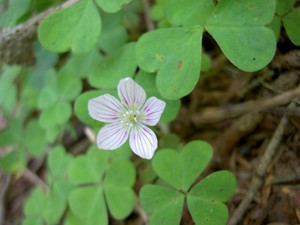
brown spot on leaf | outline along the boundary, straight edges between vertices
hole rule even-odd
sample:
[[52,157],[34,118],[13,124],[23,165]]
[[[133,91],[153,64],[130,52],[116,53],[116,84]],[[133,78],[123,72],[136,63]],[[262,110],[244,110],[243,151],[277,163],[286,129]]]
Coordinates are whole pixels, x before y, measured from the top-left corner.
[[182,62],[181,59],[178,63],[177,67],[177,71],[180,71],[182,66]]

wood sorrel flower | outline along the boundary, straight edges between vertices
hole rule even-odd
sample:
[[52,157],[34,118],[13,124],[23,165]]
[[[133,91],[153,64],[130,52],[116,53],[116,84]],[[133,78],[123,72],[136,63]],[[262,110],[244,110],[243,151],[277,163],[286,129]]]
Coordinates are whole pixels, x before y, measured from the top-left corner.
[[153,126],[157,124],[166,105],[164,101],[160,100],[155,97],[150,97],[146,102],[146,95],[144,89],[130,78],[121,79],[118,85],[118,93],[121,103],[113,96],[109,94],[105,94],[90,100],[89,99],[88,106],[89,115],[94,119],[102,122],[111,123],[100,129],[97,138],[97,145],[99,149],[112,150],[116,149],[125,143],[129,137],[129,146],[134,153],[145,159],[151,159],[157,147],[157,138],[154,132],[145,125]]

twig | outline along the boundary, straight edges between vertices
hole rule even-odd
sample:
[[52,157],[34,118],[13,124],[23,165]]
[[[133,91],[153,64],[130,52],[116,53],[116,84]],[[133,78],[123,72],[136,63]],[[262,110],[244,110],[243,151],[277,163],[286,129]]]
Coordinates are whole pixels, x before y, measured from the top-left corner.
[[4,225],[4,201],[6,190],[7,190],[11,175],[7,174],[0,170],[0,202],[0,225]]
[[252,112],[256,112],[266,110],[276,106],[283,105],[287,104],[296,99],[300,97],[300,87],[296,88],[271,98],[262,100],[254,100],[239,104],[219,109],[220,108],[212,108],[208,109],[202,113],[196,113],[192,115],[192,120],[195,125],[200,124],[214,122],[223,120],[240,116],[241,115]]
[[37,33],[37,29],[41,21],[51,14],[59,10],[70,6],[78,2],[80,0],[70,0],[58,6],[51,8],[44,12],[38,15],[33,17],[24,23],[17,26],[13,28],[2,28],[0,31],[0,61],[9,64],[15,64],[30,65],[34,64],[35,60],[33,52],[33,41],[35,40]]
[[262,114],[258,113],[252,113],[244,115],[233,122],[226,130],[214,143],[214,149],[216,149],[217,160],[221,162],[223,165],[228,163],[228,156],[230,156],[232,151],[234,150],[234,146],[244,137],[248,134],[254,131],[263,118]]
[[40,187],[41,188],[42,188],[45,192],[48,188],[47,184],[34,173],[30,170],[27,167],[24,171],[23,175],[25,179],[26,179],[32,183],[36,186]]
[[151,8],[149,2],[149,0],[143,0],[144,13],[146,25],[147,26],[147,30],[150,31],[155,29],[155,26],[153,22],[150,17],[150,12]]
[[[263,177],[266,173],[268,167],[275,153],[284,134],[284,130],[288,123],[288,119],[285,115],[280,121],[280,122],[275,131],[267,147],[264,154],[261,159],[256,170],[256,174],[253,177],[251,181],[250,186],[245,197],[244,197],[242,201],[234,212],[234,213],[230,219],[228,225],[236,225],[241,219],[248,208],[258,190],[262,185],[264,180],[263,181]],[[291,103],[288,107],[295,107],[295,103]]]

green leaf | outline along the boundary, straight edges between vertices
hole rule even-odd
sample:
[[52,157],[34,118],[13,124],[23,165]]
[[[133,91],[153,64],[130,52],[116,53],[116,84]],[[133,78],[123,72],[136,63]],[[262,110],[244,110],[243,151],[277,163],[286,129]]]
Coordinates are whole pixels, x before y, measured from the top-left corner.
[[24,207],[24,213],[26,216],[31,215],[35,215],[36,217],[41,216],[44,208],[45,198],[45,193],[39,188],[35,188],[31,193],[29,198],[27,199],[25,204]]
[[228,218],[228,210],[224,202],[228,200],[235,193],[236,187],[236,180],[232,173],[225,171],[219,171],[210,175],[200,182],[194,186],[187,196],[188,207],[190,211],[193,218],[197,225],[226,225]]
[[16,173],[17,175],[21,174],[26,167],[27,161],[25,154],[23,149],[14,149],[14,150],[9,153],[8,153],[0,158],[0,168],[6,172],[11,173]]
[[114,218],[119,219],[123,219],[128,216],[131,212],[134,206],[134,193],[132,187],[135,182],[135,175],[136,177],[135,169],[131,162],[126,160],[120,160],[114,162],[110,167],[106,175],[104,182],[104,190],[107,203],[109,209]]
[[88,101],[93,98],[97,97],[101,95],[106,94],[109,92],[107,91],[102,90],[98,90],[96,91],[92,91],[86,92],[82,94],[76,99],[74,107],[76,116],[77,116],[79,120],[86,124],[90,126],[97,127],[103,126],[104,123],[97,121],[93,119],[89,116],[88,109]]
[[72,112],[72,109],[70,103],[62,101],[60,102],[56,102],[55,104],[48,108],[43,111],[42,112],[40,117],[39,118],[39,123],[41,126],[42,127],[46,129],[51,128],[49,129],[53,128],[58,125],[64,125],[68,121],[71,116]]
[[44,225],[44,222],[42,218],[40,217],[35,216],[37,215],[29,215],[31,216],[26,216],[24,220],[22,221],[22,225]]
[[288,36],[294,45],[300,46],[300,32],[299,28],[300,24],[300,7],[298,7],[283,18],[283,24]]
[[15,84],[14,83],[15,78],[19,75],[21,71],[21,67],[15,66],[4,66],[0,77],[0,107],[5,117],[10,118],[15,109],[17,101],[17,89]]
[[51,51],[58,52],[63,52],[67,51],[71,49],[75,53],[86,53],[90,51],[96,44],[98,40],[100,34],[101,28],[101,19],[95,5],[94,5],[93,1],[82,1],[69,7],[61,10],[51,15],[44,20],[41,24],[38,30],[38,36],[40,41],[43,46]]
[[69,154],[67,154],[64,148],[65,147],[58,145],[60,146],[55,146],[50,152],[47,159],[48,169],[49,167],[49,172],[47,178],[48,184],[51,185],[52,189],[56,191],[58,193],[62,193],[60,194],[64,197],[60,197],[63,198],[67,197],[69,193],[73,190],[74,186],[74,185],[70,180],[69,170],[71,162],[73,161],[73,157]]
[[275,35],[277,40],[278,40],[279,36],[280,36],[281,24],[280,18],[276,15],[275,15],[272,21],[268,26],[268,27],[272,29]]
[[193,25],[204,25],[207,18],[211,12],[214,6],[213,1],[211,0],[168,0],[165,5],[166,15],[170,22],[174,25],[192,26]]
[[79,77],[72,73],[73,72],[66,68],[64,68],[60,70],[57,81],[58,91],[59,89],[59,95],[62,97],[60,98],[66,100],[70,101],[74,100],[81,92],[82,88],[82,83]]
[[142,187],[139,197],[142,206],[150,216],[150,225],[157,225],[166,224],[179,225],[181,217],[184,201],[184,195],[181,193],[173,190],[158,186],[154,185],[146,185]]
[[201,70],[201,71],[206,72],[208,72],[211,68],[211,59],[208,54],[203,53],[202,55]]
[[17,89],[15,84],[11,82],[2,82],[1,80],[0,85],[0,106],[1,110],[5,116],[9,118],[15,110],[17,101]]
[[177,149],[180,144],[180,137],[175,134],[171,133],[168,133],[164,135],[160,138],[160,147],[163,148],[170,148]]
[[179,112],[181,105],[181,104],[180,100],[167,100],[163,98],[162,97],[159,93],[156,87],[156,75],[147,73],[146,72],[141,70],[137,75],[135,81],[141,85],[145,90],[148,97],[155,96],[160,99],[164,100],[166,102],[166,106],[160,120],[161,123],[167,123],[175,119],[177,116]]
[[38,104],[37,102],[38,109],[46,109],[55,104],[59,99],[57,83],[57,74],[55,70],[51,69],[47,71],[45,75],[44,82],[45,83],[43,89],[42,89],[38,99]]
[[65,65],[64,68],[67,68],[68,71],[74,75],[81,78],[85,78],[93,71],[95,67],[101,59],[102,57],[98,51],[97,49],[94,50],[86,54],[82,54],[78,55],[75,54],[71,56],[71,57]]
[[50,190],[52,191],[47,192],[45,198],[46,196],[46,199],[44,203],[43,217],[48,224],[57,224],[60,220],[63,215],[65,209],[67,205],[67,196],[63,196],[59,191],[55,190]]
[[212,150],[211,146],[207,143],[203,141],[193,141],[184,146],[184,147],[180,153],[170,149],[158,151],[153,159],[152,164],[154,170],[161,179],[162,179],[176,189],[179,190],[187,191],[195,180],[205,168],[208,164],[212,156]]
[[96,1],[101,8],[106,12],[110,13],[114,13],[120,10],[132,1],[133,0],[109,0],[111,1],[103,0],[96,0]]
[[293,6],[296,0],[277,0],[276,9],[276,14],[278,14],[280,16],[284,16],[284,14],[288,13],[288,12]]
[[23,126],[22,121],[18,118],[13,118],[5,129],[0,132],[0,146],[13,145],[14,145],[22,141],[23,133]]
[[47,144],[46,135],[45,131],[41,128],[37,120],[31,120],[27,126],[26,125],[25,132],[24,143],[27,148],[27,149],[33,156],[37,157],[41,156],[44,152]]
[[128,35],[125,27],[123,24],[123,12],[118,12],[120,13],[113,13],[115,14],[107,13],[102,13],[101,16],[103,23],[102,32],[99,41],[99,47],[105,52],[109,54],[113,53],[121,47],[126,44],[128,37]]
[[49,170],[52,176],[59,178],[57,177],[65,178],[65,173],[68,172],[68,167],[72,160],[73,159],[71,155],[67,154],[63,146],[55,146],[50,152],[47,159]]
[[18,20],[27,12],[30,6],[31,1],[29,0],[25,0],[21,1],[17,0],[12,0],[8,1],[8,9],[3,13],[2,14],[0,18],[0,25],[1,27],[8,26],[6,27],[11,27],[17,24]]
[[56,87],[49,86],[49,85],[42,89],[42,90],[39,96],[38,101],[38,108],[41,109],[46,109],[53,105],[57,101],[59,96],[58,95]]
[[276,46],[276,41],[273,31],[264,26],[271,22],[274,15],[276,4],[275,0],[255,0],[249,1],[221,0],[216,7],[211,15],[208,19],[205,28],[213,37],[215,39],[226,56],[234,65],[243,70],[248,71],[255,71],[261,69],[269,63],[275,54]]
[[188,94],[192,91],[199,79],[201,62],[201,44],[203,27],[199,26],[198,27],[182,28],[172,28],[155,30],[145,34],[139,39],[136,48],[136,55],[139,66],[144,70],[151,73],[157,71],[156,85],[159,92],[164,98],[171,100],[176,100]]
[[108,218],[104,201],[103,192],[101,187],[93,186],[87,186],[89,187],[78,188],[71,192],[70,196],[69,197],[69,201],[70,207],[73,213],[78,217],[85,220],[87,224],[91,225],[94,224],[99,224],[104,225],[108,224]]
[[98,65],[93,72],[89,75],[89,81],[92,86],[99,88],[103,88],[107,89],[108,88],[115,89],[122,78],[133,76],[136,69],[135,52],[135,43],[130,43],[125,45],[118,51],[100,61]]
[[70,178],[73,182],[77,184],[88,183],[100,183],[101,180],[108,164],[107,165],[108,159],[108,155],[103,151],[98,150],[98,149],[93,146],[93,147],[89,148],[88,153],[89,154],[85,155],[79,156],[73,160],[70,166],[69,175],[70,173]]

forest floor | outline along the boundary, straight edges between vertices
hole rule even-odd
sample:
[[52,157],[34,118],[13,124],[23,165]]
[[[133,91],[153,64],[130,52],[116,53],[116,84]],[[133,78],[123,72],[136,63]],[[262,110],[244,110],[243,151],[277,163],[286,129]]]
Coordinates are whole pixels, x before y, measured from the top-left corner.
[[[206,50],[212,58],[212,69],[207,73],[203,73],[195,90],[182,100],[183,106],[177,118],[171,125],[171,131],[177,134],[183,142],[198,139],[207,140],[214,148],[214,159],[208,172],[223,169],[231,170],[236,176],[238,185],[237,192],[228,204],[231,217],[229,224],[254,225],[266,224],[273,225],[300,224],[300,111],[297,107],[300,101],[295,100],[295,96],[299,96],[300,68],[300,50],[296,48],[284,37],[279,40],[278,49],[275,57],[269,65],[261,71],[250,73],[241,71],[232,65],[218,49],[206,47]],[[19,179],[11,178],[6,199],[6,217],[15,219],[15,225],[22,217],[22,206],[32,185],[28,177]],[[134,216],[132,216],[125,221],[113,224],[133,224]],[[187,216],[183,218],[182,225],[188,225],[193,224]],[[32,167],[42,168],[43,161],[33,162]],[[207,46],[216,46],[211,39],[207,38]],[[84,146],[87,142],[82,142]]]

